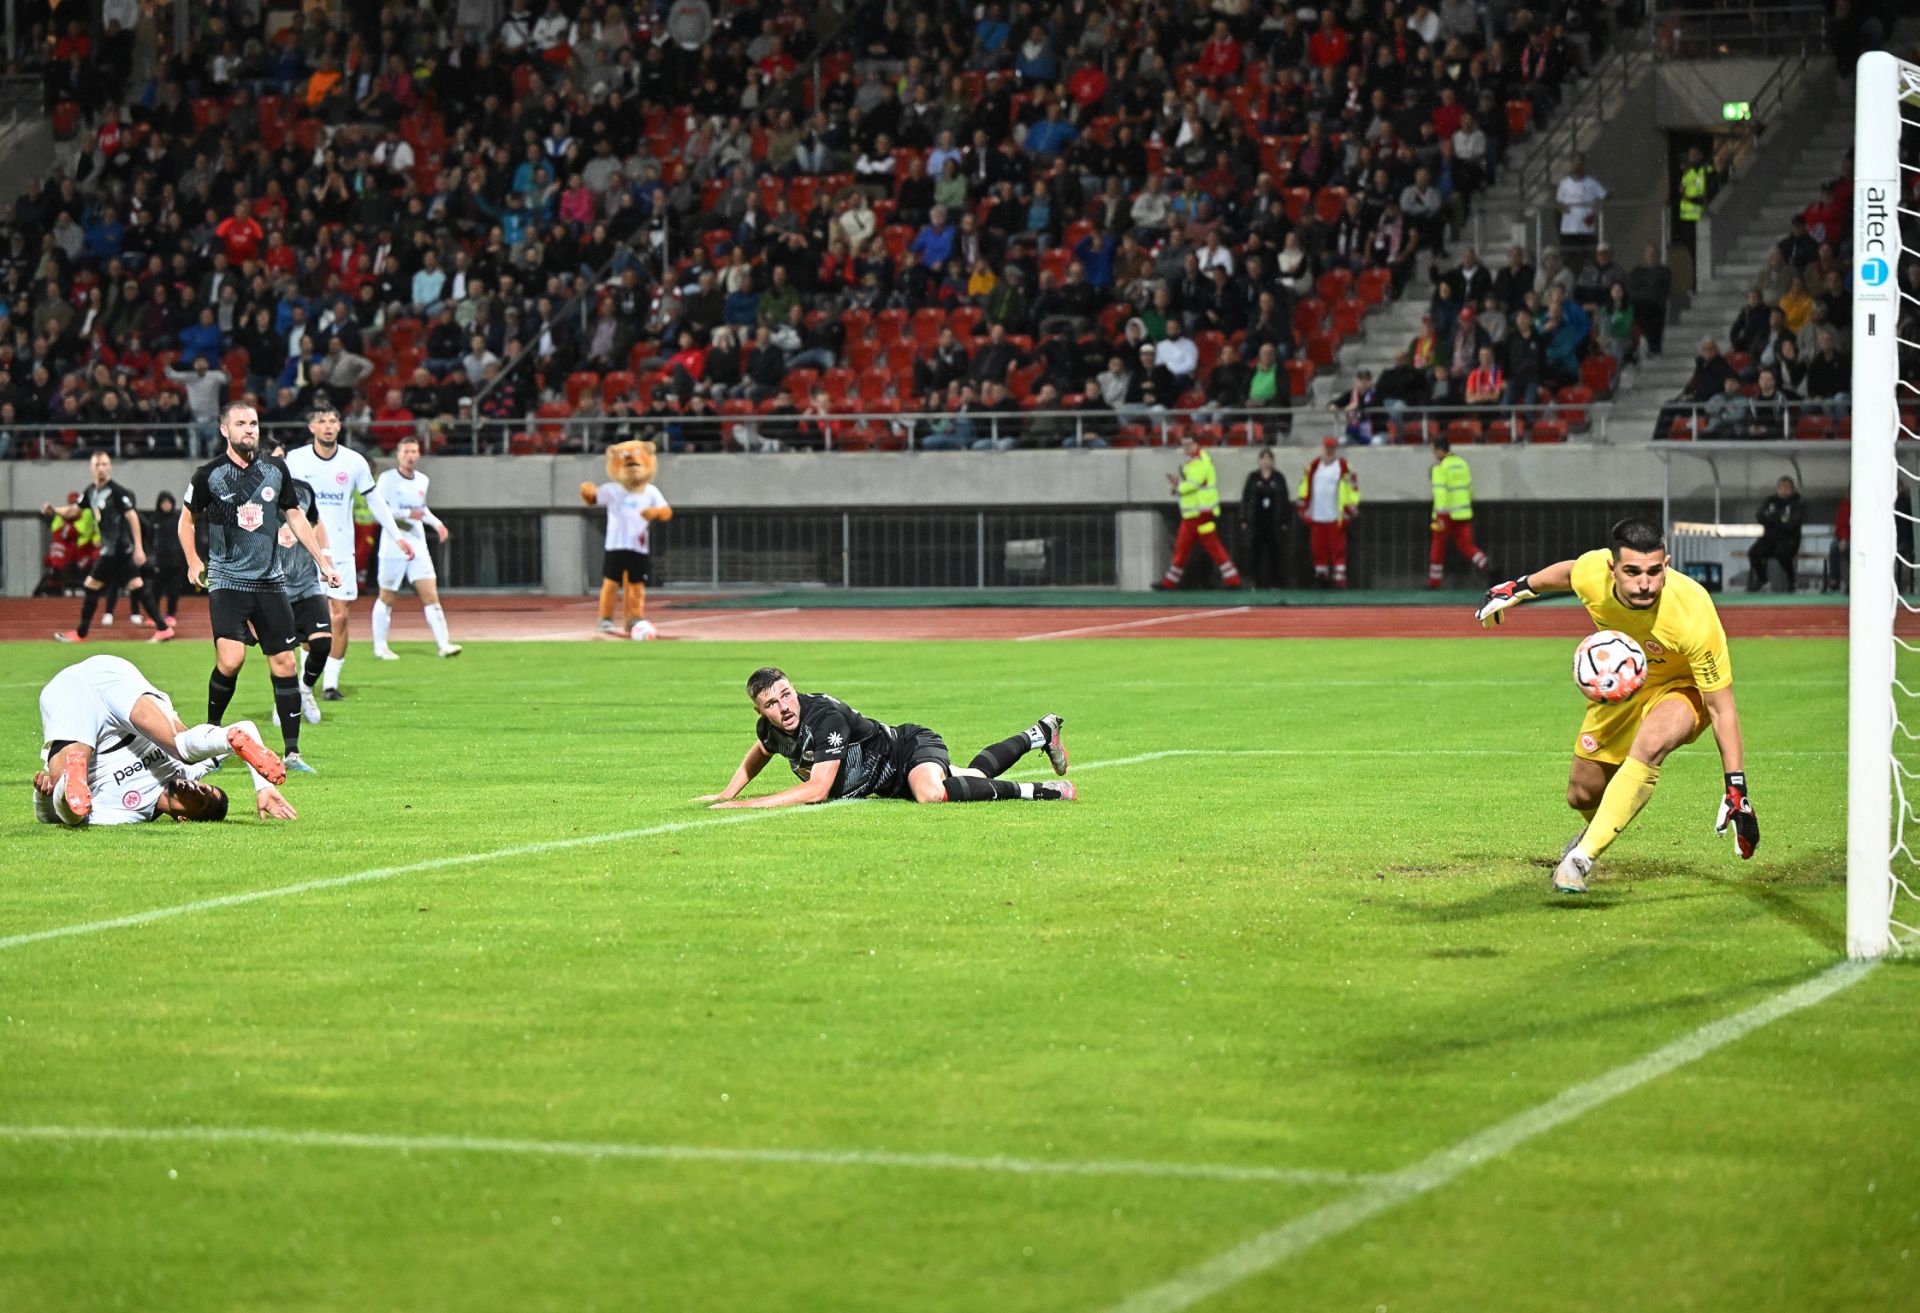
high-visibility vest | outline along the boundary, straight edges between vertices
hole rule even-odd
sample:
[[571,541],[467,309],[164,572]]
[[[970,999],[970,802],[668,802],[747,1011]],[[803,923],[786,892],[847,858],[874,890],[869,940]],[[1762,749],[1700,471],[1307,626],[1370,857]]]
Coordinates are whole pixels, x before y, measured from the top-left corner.
[[[1217,515],[1220,502],[1214,466],[1209,456],[1203,449],[1183,465],[1177,488],[1181,518],[1189,521],[1205,515]],[[1208,532],[1212,526],[1203,526],[1201,532]]]
[[1336,496],[1338,522],[1344,523],[1350,513],[1357,509],[1361,501],[1361,495],[1357,485],[1357,478],[1345,462],[1336,457],[1332,462],[1321,456],[1312,462],[1298,485],[1296,503],[1303,515],[1311,515],[1313,484],[1317,471],[1326,466],[1340,467]]
[[1456,453],[1450,453],[1432,467],[1431,478],[1433,497],[1433,514],[1457,520],[1470,520],[1472,516],[1472,476],[1467,462]]
[[1713,170],[1710,165],[1703,164],[1685,169],[1680,178],[1680,201],[1678,207],[1679,219],[1684,222],[1697,222],[1704,217],[1704,202],[1707,194],[1709,178]]

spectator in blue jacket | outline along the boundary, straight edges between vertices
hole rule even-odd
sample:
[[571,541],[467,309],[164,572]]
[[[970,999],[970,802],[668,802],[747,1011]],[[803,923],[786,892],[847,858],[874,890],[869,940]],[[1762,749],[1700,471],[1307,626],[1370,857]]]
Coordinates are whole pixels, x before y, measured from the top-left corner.
[[934,206],[929,217],[929,223],[916,234],[909,247],[926,268],[937,268],[944,265],[951,257],[954,244],[954,233],[947,221],[947,210],[941,206]]

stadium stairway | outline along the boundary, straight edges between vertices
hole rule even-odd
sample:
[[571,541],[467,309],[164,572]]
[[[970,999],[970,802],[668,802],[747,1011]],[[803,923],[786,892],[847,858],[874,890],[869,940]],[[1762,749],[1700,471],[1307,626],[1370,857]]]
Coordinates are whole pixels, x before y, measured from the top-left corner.
[[[1791,218],[1819,198],[1821,186],[1837,175],[1843,155],[1852,145],[1854,122],[1853,84],[1824,69],[1811,81],[1802,107],[1820,106],[1825,119],[1780,171],[1751,179],[1756,195],[1731,197],[1735,203],[1716,207],[1717,222],[1738,224],[1731,247],[1711,281],[1697,289],[1682,313],[1670,320],[1663,355],[1643,358],[1625,373],[1605,421],[1609,440],[1617,443],[1651,440],[1661,408],[1679,394],[1691,376],[1699,343],[1709,335],[1728,351],[1727,332],[1765,262],[1768,249],[1788,234]],[[1729,189],[1742,189],[1743,181],[1736,177]],[[1758,173],[1756,160],[1745,171]]]
[[[1496,271],[1504,265],[1509,245],[1521,244],[1537,262],[1529,216],[1541,199],[1522,194],[1522,167],[1551,140],[1564,156],[1551,162],[1554,177],[1564,170],[1573,149],[1584,149],[1650,75],[1650,26],[1644,26],[1616,45],[1564,101],[1557,115],[1544,128],[1510,147],[1498,182],[1480,194],[1462,233],[1450,242],[1450,259],[1422,263],[1400,299],[1383,305],[1365,321],[1365,334],[1342,345],[1335,370],[1315,379],[1313,402],[1322,407],[1351,385],[1356,369],[1369,368],[1377,379],[1418,333],[1433,287],[1429,263],[1437,274],[1452,269],[1461,250],[1474,245],[1482,264]],[[1571,139],[1553,134],[1567,120],[1576,125]]]

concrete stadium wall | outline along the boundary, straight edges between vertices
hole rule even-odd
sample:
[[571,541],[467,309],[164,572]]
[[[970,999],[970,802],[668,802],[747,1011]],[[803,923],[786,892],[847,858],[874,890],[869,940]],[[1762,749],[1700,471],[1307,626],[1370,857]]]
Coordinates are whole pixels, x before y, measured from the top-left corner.
[[[659,485],[681,510],[872,510],[926,508],[1101,507],[1120,512],[1121,584],[1140,587],[1162,564],[1161,511],[1171,503],[1166,476],[1180,465],[1177,448],[1001,453],[688,455],[663,457]],[[1573,444],[1543,448],[1481,447],[1463,449],[1474,469],[1476,499],[1483,504],[1553,502],[1706,504],[1720,498],[1728,518],[1744,521],[1783,474],[1795,477],[1812,499],[1832,499],[1847,487],[1849,450],[1842,444],[1792,444],[1764,449],[1644,444],[1616,448]],[[604,478],[603,460],[575,457],[443,457],[426,461],[435,508],[445,511],[524,511],[544,519],[545,591],[571,595],[588,585],[580,563],[600,529],[582,513],[578,485]],[[84,462],[0,462],[0,592],[23,596],[38,581],[45,528],[37,513],[42,502],[59,503],[88,480]],[[1356,469],[1368,504],[1425,505],[1430,497],[1430,456],[1424,448],[1342,448]],[[160,490],[183,491],[193,467],[189,461],[125,461],[114,472],[147,507]],[[1232,502],[1258,458],[1255,448],[1225,448],[1214,451],[1224,501]],[[1295,483],[1318,448],[1279,447],[1279,467]]]

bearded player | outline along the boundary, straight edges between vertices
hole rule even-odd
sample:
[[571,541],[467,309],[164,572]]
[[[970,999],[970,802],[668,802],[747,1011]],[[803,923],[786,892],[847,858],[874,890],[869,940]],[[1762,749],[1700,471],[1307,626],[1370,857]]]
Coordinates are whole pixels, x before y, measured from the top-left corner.
[[[871,796],[927,803],[1013,800],[1074,801],[1077,795],[1071,781],[1011,782],[997,778],[1032,750],[1044,751],[1057,776],[1065,773],[1069,760],[1061,735],[1062,717],[1050,714],[1015,736],[982,750],[967,768],[952,768],[944,740],[930,729],[912,724],[889,725],[869,718],[826,694],[798,694],[783,671],[767,666],[750,675],[746,689],[758,715],[756,737],[724,792],[697,798],[718,808],[763,808],[792,806]],[[799,783],[780,792],[744,800],[736,797],[776,755],[786,758]]]
[[1733,828],[1738,855],[1751,859],[1760,841],[1759,825],[1747,793],[1742,739],[1726,637],[1709,593],[1693,579],[1673,572],[1662,529],[1649,521],[1629,517],[1612,526],[1611,545],[1491,588],[1475,616],[1485,626],[1499,624],[1505,609],[1546,593],[1572,591],[1584,604],[1597,630],[1617,630],[1635,639],[1647,653],[1648,677],[1639,692],[1622,703],[1590,705],[1574,747],[1567,801],[1587,822],[1567,848],[1553,875],[1554,890],[1581,894],[1594,862],[1651,799],[1666,757],[1711,728],[1721,756],[1725,786],[1716,821],[1716,834]]
[[169,817],[182,821],[216,821],[226,818],[229,803],[225,792],[202,779],[228,754],[241,756],[253,780],[257,813],[264,818],[295,820],[296,814],[274,785],[286,776],[281,762],[261,742],[252,722],[187,727],[175,712],[169,699],[126,659],[103,654],[58,671],[40,693],[44,767],[33,779],[36,816],[43,822],[79,826],[123,825]]

